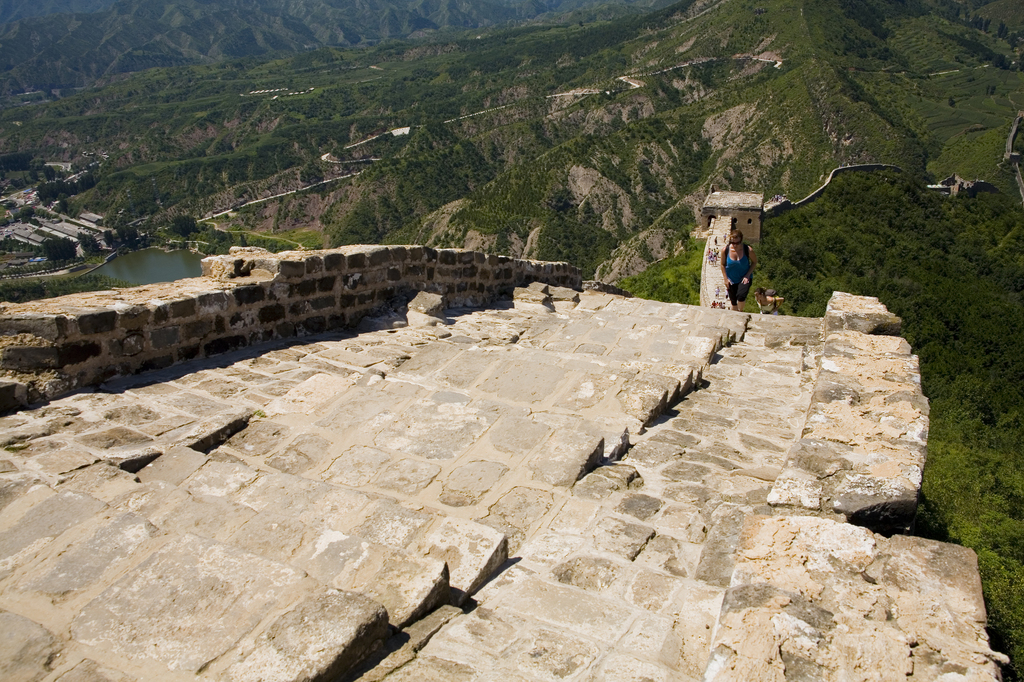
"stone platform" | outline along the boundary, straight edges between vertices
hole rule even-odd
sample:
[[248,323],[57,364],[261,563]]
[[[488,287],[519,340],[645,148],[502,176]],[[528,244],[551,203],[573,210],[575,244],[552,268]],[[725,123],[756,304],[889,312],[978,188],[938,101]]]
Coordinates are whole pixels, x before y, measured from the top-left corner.
[[[356,330],[274,341],[109,382],[0,418],[0,641],[2,678],[22,680],[544,680],[996,680],[1000,656],[988,647],[977,566],[970,550],[909,537],[876,535],[903,527],[923,459],[927,403],[906,376],[876,378],[878,363],[916,372],[907,344],[864,344],[891,317],[861,299],[838,299],[827,320],[761,316],[533,286],[485,308],[452,308],[365,319]],[[840,443],[834,436],[857,394],[874,408],[854,410],[855,424],[884,424]],[[810,443],[829,443],[813,461],[800,455]]]

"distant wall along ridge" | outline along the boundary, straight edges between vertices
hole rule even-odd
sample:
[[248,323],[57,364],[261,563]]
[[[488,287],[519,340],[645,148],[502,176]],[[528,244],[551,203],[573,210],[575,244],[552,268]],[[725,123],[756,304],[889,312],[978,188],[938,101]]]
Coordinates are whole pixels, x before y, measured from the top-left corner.
[[976,556],[970,549],[911,536],[927,446],[928,414],[916,357],[900,335],[900,321],[875,299],[834,293],[823,319],[770,316],[642,300],[583,288],[572,266],[421,247],[347,247],[339,250],[275,254],[250,249],[204,260],[204,278],[6,306],[0,316],[6,415],[0,419],[0,679],[71,680],[381,680],[749,682],[753,680],[997,680],[1003,656],[989,648]]

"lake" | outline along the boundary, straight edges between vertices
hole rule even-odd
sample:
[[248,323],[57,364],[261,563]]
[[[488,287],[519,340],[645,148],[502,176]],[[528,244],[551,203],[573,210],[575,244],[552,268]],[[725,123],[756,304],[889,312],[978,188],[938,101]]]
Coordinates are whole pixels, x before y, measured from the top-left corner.
[[123,280],[135,285],[149,284],[201,276],[201,256],[187,250],[178,250],[167,252],[157,248],[149,248],[118,257],[95,270],[91,274],[101,275]]

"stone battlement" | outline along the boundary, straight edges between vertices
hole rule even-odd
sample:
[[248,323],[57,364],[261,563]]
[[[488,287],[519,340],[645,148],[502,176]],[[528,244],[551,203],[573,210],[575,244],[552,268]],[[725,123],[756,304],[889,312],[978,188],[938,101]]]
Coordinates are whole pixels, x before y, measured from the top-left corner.
[[271,253],[261,249],[233,248],[231,255],[203,259],[203,278],[110,291],[86,293],[27,303],[0,305],[0,368],[21,386],[9,384],[0,391],[0,409],[55,396],[116,377],[156,369],[272,340],[312,334],[355,325],[368,312],[389,305],[401,305],[403,295],[423,291],[442,295],[450,306],[479,306],[530,282],[580,288],[580,270],[567,264],[532,261],[461,250],[411,246],[355,246],[323,251]]
[[[525,263],[511,297],[480,306],[480,288],[419,293],[407,306],[366,307],[364,323],[298,338],[263,326],[258,314],[307,277],[259,252],[206,261],[207,277],[167,286],[193,294],[256,286],[276,299],[254,301],[249,318],[260,332],[243,347],[88,387],[0,420],[0,626],[5,634],[0,678],[45,680],[354,680],[396,682],[439,680],[748,682],[752,680],[997,680],[1003,656],[989,648],[976,556],[968,549],[902,534],[914,521],[929,421],[914,354],[899,336],[900,321],[875,299],[835,293],[823,319],[757,315],[557,288],[542,281],[573,284],[579,273],[563,265]],[[63,310],[68,299],[39,302],[37,314],[63,317],[75,331],[95,308]],[[144,288],[112,293],[156,315]]]

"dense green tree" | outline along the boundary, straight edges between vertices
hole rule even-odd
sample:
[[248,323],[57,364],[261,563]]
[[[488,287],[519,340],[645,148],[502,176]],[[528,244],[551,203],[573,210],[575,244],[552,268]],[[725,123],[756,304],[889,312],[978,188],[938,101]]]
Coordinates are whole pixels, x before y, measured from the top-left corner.
[[178,215],[173,218],[171,222],[170,229],[173,233],[186,240],[199,229],[195,217],[183,215]]
[[100,252],[99,245],[95,237],[90,234],[83,232],[79,234],[78,238],[84,254],[87,256],[96,254]]
[[73,260],[76,256],[76,246],[75,242],[69,239],[54,237],[43,240],[42,245],[45,256],[51,261],[60,262]]
[[0,282],[0,301],[19,303],[33,300],[49,298],[86,291],[93,291],[111,289],[117,287],[127,287],[131,286],[128,282],[98,275],[85,275],[78,277],[53,277]]

